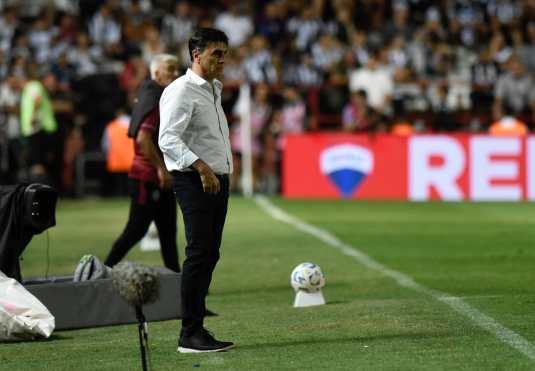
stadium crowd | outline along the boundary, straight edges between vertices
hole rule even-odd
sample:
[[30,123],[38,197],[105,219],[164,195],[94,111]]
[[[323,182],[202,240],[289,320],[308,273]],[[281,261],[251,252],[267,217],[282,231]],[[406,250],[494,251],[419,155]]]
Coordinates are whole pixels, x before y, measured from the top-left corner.
[[102,138],[108,123],[129,113],[139,85],[149,76],[148,66],[153,55],[164,52],[179,55],[182,71],[189,66],[187,39],[197,26],[217,27],[229,36],[229,50],[225,65],[223,104],[229,118],[237,175],[240,167],[240,115],[245,105],[238,88],[245,81],[253,86],[251,120],[256,186],[259,191],[275,193],[278,187],[278,164],[284,143],[282,134],[324,130],[372,133],[389,132],[400,135],[423,132],[461,131],[524,135],[534,128],[535,120],[535,4],[529,0],[252,0],[248,1],[216,0],[201,1],[167,0],[0,0],[0,178],[2,183],[31,179],[46,179],[68,194],[73,192],[74,162],[79,153],[102,150]]

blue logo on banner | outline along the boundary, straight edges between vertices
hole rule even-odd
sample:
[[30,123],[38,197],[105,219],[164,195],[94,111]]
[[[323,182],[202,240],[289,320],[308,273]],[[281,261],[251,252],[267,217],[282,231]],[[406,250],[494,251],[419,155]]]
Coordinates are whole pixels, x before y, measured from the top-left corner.
[[320,164],[321,172],[329,177],[340,193],[345,198],[350,198],[373,168],[373,155],[368,149],[354,144],[343,144],[330,147],[324,150],[320,155]]

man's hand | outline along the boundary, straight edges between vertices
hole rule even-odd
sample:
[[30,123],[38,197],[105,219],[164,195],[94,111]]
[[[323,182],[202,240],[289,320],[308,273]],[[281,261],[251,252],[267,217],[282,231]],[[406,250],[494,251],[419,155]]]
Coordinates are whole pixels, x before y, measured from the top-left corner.
[[200,176],[203,187],[204,192],[211,194],[215,194],[219,193],[220,189],[220,184],[219,180],[214,173],[210,167],[202,160],[198,159],[191,165],[196,169]]
[[170,174],[167,170],[167,169],[161,167],[157,167],[157,172],[159,183],[160,188],[166,190],[171,189],[173,180],[171,175]]

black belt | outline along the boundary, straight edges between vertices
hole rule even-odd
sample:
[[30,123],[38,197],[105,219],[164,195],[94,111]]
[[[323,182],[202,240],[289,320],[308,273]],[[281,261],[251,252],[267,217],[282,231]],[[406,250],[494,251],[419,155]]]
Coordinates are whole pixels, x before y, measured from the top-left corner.
[[[182,171],[174,170],[169,173],[173,176],[191,176],[198,175],[198,172],[194,171]],[[227,179],[229,178],[229,174],[217,174],[216,172],[215,176],[221,179]]]

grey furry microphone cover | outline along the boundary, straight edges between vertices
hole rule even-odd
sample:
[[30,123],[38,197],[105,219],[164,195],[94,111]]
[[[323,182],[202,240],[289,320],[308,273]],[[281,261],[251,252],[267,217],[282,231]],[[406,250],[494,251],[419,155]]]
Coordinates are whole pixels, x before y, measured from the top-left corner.
[[126,261],[115,265],[111,271],[112,283],[114,287],[118,292],[120,296],[133,306],[141,306],[156,301],[159,294],[159,279],[157,271],[150,267],[131,262]]

